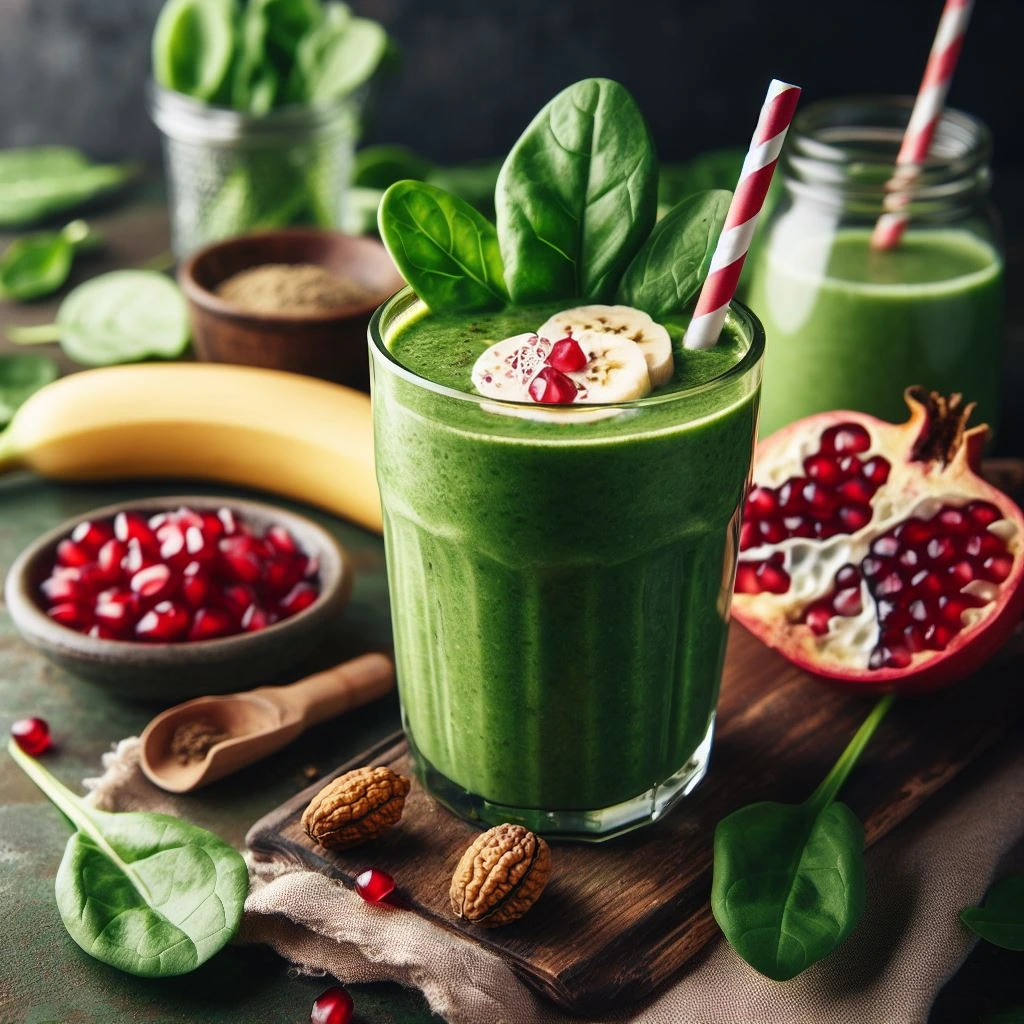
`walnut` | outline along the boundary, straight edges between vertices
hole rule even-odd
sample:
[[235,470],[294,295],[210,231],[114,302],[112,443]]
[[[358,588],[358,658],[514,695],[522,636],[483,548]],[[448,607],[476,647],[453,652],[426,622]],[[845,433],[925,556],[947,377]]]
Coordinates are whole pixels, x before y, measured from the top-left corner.
[[551,870],[549,847],[545,841],[520,825],[504,823],[480,835],[464,853],[455,871],[450,888],[451,907],[456,916],[484,927],[498,927],[522,917],[540,896],[548,881]]
[[409,780],[384,766],[358,768],[331,781],[313,797],[302,816],[302,826],[311,839],[327,849],[336,850],[347,849],[378,837],[401,818],[405,800],[410,788]]

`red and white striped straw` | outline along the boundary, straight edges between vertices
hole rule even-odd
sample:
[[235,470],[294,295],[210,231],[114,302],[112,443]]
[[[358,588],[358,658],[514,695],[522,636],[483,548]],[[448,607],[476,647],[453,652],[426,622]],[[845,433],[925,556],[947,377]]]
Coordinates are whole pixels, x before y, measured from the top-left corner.
[[795,112],[801,88],[774,79],[769,87],[710,266],[709,273],[700,293],[693,318],[684,336],[683,345],[689,349],[711,348],[717,342],[744,263],[784,140]]
[[885,202],[885,211],[877,221],[872,237],[872,247],[878,250],[888,250],[898,246],[909,219],[903,208],[909,199],[904,189],[914,181],[928,155],[934,135],[945,105],[946,98],[960,53],[974,0],[946,0],[924,74],[896,160],[896,170],[888,186],[890,191]]

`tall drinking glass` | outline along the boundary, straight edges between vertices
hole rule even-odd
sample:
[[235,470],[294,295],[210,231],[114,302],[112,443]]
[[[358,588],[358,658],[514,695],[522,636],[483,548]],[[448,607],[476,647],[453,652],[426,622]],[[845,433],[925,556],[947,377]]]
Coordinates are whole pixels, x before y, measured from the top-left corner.
[[377,311],[370,328],[376,458],[382,499],[400,695],[405,729],[424,785],[461,815],[490,823],[513,821],[547,834],[597,840],[655,820],[699,782],[707,768],[727,631],[741,504],[748,481],[757,415],[764,337],[759,322],[748,309],[734,304],[725,328],[740,340],[740,360],[708,383],[619,405],[561,408],[552,413],[442,387],[408,370],[391,355],[388,340],[423,307],[408,289]]

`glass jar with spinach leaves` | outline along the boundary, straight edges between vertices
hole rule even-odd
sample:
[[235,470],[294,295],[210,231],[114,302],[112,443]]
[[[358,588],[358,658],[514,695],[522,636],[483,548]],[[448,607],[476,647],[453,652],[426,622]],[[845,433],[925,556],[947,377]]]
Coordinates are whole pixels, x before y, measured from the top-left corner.
[[149,94],[151,116],[162,133],[174,253],[180,258],[205,243],[233,235],[297,224],[336,228],[342,221],[358,131],[360,102],[354,97],[316,106],[290,105],[258,115],[206,104],[151,82]]

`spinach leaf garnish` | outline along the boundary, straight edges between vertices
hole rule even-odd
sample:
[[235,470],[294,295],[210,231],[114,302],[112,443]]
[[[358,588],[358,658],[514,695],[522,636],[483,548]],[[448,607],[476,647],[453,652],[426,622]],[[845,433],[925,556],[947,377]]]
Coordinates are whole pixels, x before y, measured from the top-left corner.
[[982,905],[978,907],[968,907],[960,912],[960,919],[967,928],[984,939],[1001,948],[1016,951],[1024,951],[1024,875],[1011,875],[1000,880],[990,888]]
[[679,312],[696,296],[707,274],[731,202],[731,191],[716,190],[701,192],[682,201],[657,223],[647,240],[627,268],[616,293],[616,302],[642,309],[655,319]]
[[833,801],[893,701],[891,693],[878,702],[831,770],[809,799],[797,806],[766,801],[741,808],[720,821],[714,836],[714,863],[711,904],[714,916],[736,952],[757,971],[777,981],[789,980],[833,951],[850,933],[862,914],[864,903],[863,826],[848,806]]
[[145,977],[166,977],[188,973],[215,955],[237,932],[248,887],[247,867],[240,854],[216,835],[172,816],[141,812],[111,813],[97,810],[78,798],[11,740],[8,751],[21,768],[77,829],[69,840],[56,877],[55,892],[58,909],[69,935],[86,953],[124,972]]
[[425,303],[434,311],[496,309],[507,305],[508,297],[503,277],[501,255],[494,226],[465,201],[428,183],[409,180],[397,182],[385,192],[379,210],[379,225],[381,236],[403,276]]
[[568,87],[544,107],[511,150],[499,174],[495,198],[497,226],[509,294],[516,305],[573,297],[602,302],[612,298],[622,273],[652,229],[656,214],[657,166],[649,131],[633,98],[620,84],[606,79],[588,79]]

